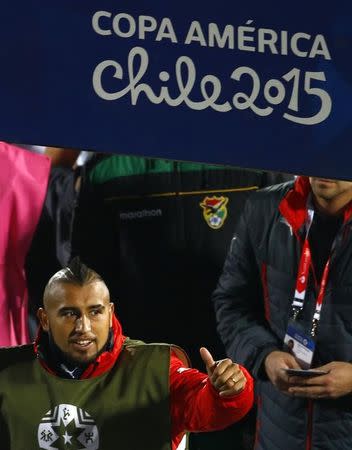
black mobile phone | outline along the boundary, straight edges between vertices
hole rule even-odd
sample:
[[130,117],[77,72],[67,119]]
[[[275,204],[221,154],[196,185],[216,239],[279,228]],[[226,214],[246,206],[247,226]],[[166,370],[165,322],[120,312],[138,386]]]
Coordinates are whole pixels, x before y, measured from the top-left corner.
[[330,373],[328,371],[312,369],[305,370],[301,369],[284,369],[287,374],[293,376],[307,377],[311,377],[323,375]]

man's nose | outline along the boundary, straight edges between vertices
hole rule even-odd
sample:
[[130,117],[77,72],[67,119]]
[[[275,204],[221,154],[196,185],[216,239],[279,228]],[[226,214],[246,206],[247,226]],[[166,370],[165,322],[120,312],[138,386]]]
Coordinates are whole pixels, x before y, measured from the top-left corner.
[[75,323],[75,330],[76,332],[85,333],[91,331],[91,323],[89,317],[85,316],[87,315],[83,315],[77,319]]

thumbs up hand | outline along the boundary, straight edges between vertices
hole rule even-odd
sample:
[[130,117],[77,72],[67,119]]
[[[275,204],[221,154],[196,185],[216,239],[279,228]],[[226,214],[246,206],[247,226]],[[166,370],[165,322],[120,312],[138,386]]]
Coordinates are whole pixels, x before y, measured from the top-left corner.
[[210,352],[203,346],[200,350],[201,357],[205,364],[209,379],[213,386],[219,393],[221,397],[233,396],[239,393],[244,389],[247,380],[238,364],[232,362],[232,360],[228,358],[215,362]]

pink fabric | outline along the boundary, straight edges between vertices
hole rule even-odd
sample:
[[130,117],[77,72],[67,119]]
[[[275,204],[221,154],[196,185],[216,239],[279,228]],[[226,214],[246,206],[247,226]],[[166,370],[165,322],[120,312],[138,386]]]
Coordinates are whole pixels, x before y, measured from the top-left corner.
[[0,346],[12,346],[29,342],[28,325],[28,314],[27,307],[28,299],[25,274],[24,269],[25,259],[31,243],[41,212],[46,194],[48,178],[50,170],[50,159],[43,155],[33,153],[15,146],[0,142]]

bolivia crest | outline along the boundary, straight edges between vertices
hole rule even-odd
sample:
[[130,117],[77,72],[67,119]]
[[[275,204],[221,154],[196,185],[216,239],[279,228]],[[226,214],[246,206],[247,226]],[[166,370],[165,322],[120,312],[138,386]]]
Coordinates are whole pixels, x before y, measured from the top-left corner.
[[206,196],[200,204],[203,210],[203,216],[208,225],[213,229],[218,229],[222,227],[227,217],[227,208],[226,206],[228,202],[228,197],[220,196],[214,196],[210,197]]

